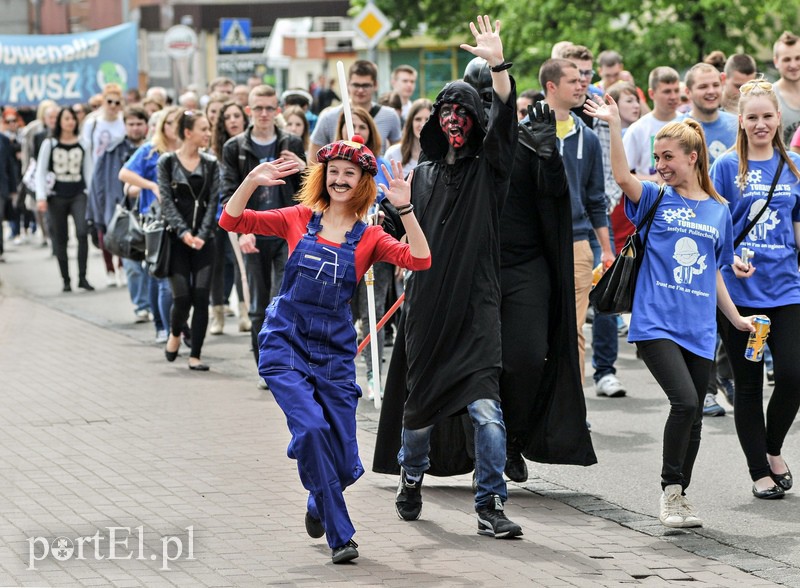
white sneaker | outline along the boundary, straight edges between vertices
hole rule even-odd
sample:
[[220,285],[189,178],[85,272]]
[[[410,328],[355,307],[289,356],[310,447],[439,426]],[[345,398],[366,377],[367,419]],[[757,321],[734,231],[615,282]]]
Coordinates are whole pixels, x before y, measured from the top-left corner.
[[263,390],[269,390],[268,385],[264,378],[260,376],[257,385],[258,389]]
[[659,511],[659,520],[664,526],[674,528],[681,528],[685,526],[684,510],[682,492],[682,487],[678,484],[666,486],[660,498]]
[[107,276],[106,285],[108,287],[117,287],[117,280],[116,275],[114,271],[109,271],[111,272],[107,272]]
[[703,523],[701,519],[698,517],[695,509],[688,500],[686,496],[682,495],[680,497],[683,510],[684,521],[683,528],[696,527],[702,527]]
[[595,385],[595,391],[597,396],[604,397],[623,397],[627,394],[625,388],[614,374],[607,374],[600,379]]
[[146,309],[135,310],[136,323],[142,323],[150,321],[150,312]]

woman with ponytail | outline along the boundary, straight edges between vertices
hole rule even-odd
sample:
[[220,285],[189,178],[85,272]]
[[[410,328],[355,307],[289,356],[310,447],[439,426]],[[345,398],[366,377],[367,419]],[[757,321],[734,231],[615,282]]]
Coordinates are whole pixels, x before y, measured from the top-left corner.
[[[635,343],[644,362],[669,399],[671,409],[664,429],[659,519],[666,527],[697,527],[703,524],[685,495],[699,448],[702,423],[702,408],[716,344],[716,307],[720,310],[734,328],[744,331],[753,331],[752,317],[742,317],[729,296],[719,269],[733,262],[732,227],[729,209],[710,181],[707,149],[703,130],[695,120],[668,123],[655,135],[654,160],[662,185],[637,179],[630,171],[623,147],[619,111],[613,98],[607,95],[605,105],[590,99],[585,104],[586,113],[609,124],[611,137],[611,161],[614,178],[627,196],[625,213],[639,229],[644,243],[643,258],[637,280],[628,340]],[[643,221],[654,206],[656,211],[651,225],[646,232]]]

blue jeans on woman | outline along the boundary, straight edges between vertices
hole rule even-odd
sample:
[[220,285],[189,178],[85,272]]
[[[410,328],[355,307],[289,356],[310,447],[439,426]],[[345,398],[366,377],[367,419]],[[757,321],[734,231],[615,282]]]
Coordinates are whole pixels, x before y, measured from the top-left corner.
[[[490,503],[493,495],[498,495],[504,503],[507,498],[507,487],[503,478],[506,456],[506,432],[499,401],[488,399],[479,399],[466,406],[474,427],[476,488],[475,505],[476,510]],[[425,472],[430,466],[429,454],[430,450],[430,438],[433,425],[419,429],[402,429],[402,445],[398,455],[398,462],[405,471],[415,477]]]

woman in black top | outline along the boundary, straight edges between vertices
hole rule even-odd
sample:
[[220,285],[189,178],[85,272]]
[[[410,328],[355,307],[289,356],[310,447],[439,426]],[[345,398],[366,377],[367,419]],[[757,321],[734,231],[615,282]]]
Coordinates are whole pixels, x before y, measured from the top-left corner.
[[79,288],[90,291],[95,289],[86,280],[88,252],[88,226],[86,218],[87,196],[91,175],[91,161],[83,146],[79,143],[78,120],[70,107],[63,107],[58,113],[52,138],[43,140],[37,157],[36,178],[36,191],[37,207],[42,213],[49,212],[54,254],[57,258],[63,282],[63,292],[71,292],[67,252],[68,230],[68,217],[73,216],[78,244]]
[[165,349],[167,361],[175,361],[180,345],[181,330],[193,308],[191,329],[192,335],[189,369],[208,372],[208,366],[201,362],[200,355],[208,323],[209,292],[214,254],[210,241],[214,235],[216,206],[219,193],[219,168],[216,158],[200,151],[208,146],[211,136],[209,121],[200,111],[185,111],[178,117],[178,136],[183,142],[176,152],[165,153],[158,161],[158,182],[163,215],[169,226],[173,238],[169,278],[173,296],[170,333]]

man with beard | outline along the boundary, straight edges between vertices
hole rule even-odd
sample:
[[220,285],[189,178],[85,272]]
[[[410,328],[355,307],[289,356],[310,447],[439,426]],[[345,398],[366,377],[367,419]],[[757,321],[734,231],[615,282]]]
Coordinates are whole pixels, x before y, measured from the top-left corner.
[[[433,265],[429,271],[411,274],[406,290],[406,304],[388,375],[385,401],[378,433],[380,451],[390,452],[402,443],[397,458],[402,470],[395,505],[399,517],[410,522],[419,518],[422,506],[421,487],[425,471],[444,476],[472,470],[471,460],[458,464],[431,454],[431,440],[435,429],[450,426],[454,439],[460,427],[462,448],[473,444],[471,431],[463,435],[464,425],[473,426],[476,480],[475,507],[478,514],[478,533],[501,538],[520,536],[523,530],[503,514],[508,491],[502,475],[505,463],[506,435],[500,404],[499,379],[501,367],[499,217],[508,188],[517,135],[516,96],[507,70],[511,64],[504,61],[499,20],[493,29],[487,15],[470,25],[477,45],[460,47],[487,61],[492,69],[493,97],[488,126],[484,122],[483,105],[476,89],[460,80],[446,85],[437,97],[431,116],[420,134],[424,161],[414,170],[411,199],[432,250]],[[376,455],[374,470],[396,472],[386,453]],[[389,214],[387,230],[396,232],[399,222]],[[466,412],[469,419],[448,419]],[[402,429],[397,421],[402,413]]]

